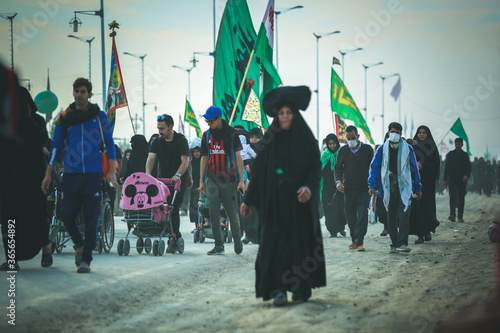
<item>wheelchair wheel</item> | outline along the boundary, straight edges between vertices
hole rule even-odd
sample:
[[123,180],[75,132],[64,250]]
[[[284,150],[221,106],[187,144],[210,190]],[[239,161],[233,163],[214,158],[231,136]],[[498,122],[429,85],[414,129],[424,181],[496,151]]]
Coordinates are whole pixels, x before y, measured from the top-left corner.
[[103,241],[103,248],[106,253],[109,253],[113,245],[114,239],[114,220],[111,208],[108,202],[104,202],[101,208],[100,217],[100,231],[101,237]]
[[150,238],[146,238],[145,242],[144,243],[144,249],[147,255],[148,254],[151,252],[152,248],[152,243]]
[[194,243],[197,243],[199,239],[199,233],[197,228],[196,230],[195,228],[193,237],[194,239]]
[[61,253],[64,246],[65,241],[66,237],[65,228],[62,228],[62,224],[63,224],[62,220],[58,219],[56,221],[57,226],[55,227],[59,230],[57,230],[56,235],[54,242],[54,246],[57,253]]

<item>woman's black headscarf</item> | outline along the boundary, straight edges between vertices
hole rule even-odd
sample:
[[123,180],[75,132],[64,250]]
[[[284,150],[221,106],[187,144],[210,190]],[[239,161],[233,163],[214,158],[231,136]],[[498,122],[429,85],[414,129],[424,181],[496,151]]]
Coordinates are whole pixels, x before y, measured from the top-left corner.
[[[327,147],[327,148],[333,155],[340,147],[339,141],[336,135],[332,133],[331,133],[326,136],[325,140]],[[333,151],[329,148],[328,143],[332,140],[336,143],[336,147]]]
[[[417,144],[420,145],[423,150],[424,150],[425,154],[429,156],[435,153],[439,153],[437,147],[430,130],[427,126],[423,125],[422,125],[417,128],[417,129],[415,134],[413,138],[413,140],[417,141]],[[418,138],[418,134],[420,130],[420,129],[424,129],[427,134],[426,140],[422,141]]]
[[124,175],[125,178],[136,172],[145,172],[145,167],[148,156],[149,151],[149,147],[148,143],[146,139],[143,135],[137,134],[132,137],[130,143],[131,143],[132,151],[130,155],[130,158],[128,162],[126,171]]
[[[435,178],[439,179],[439,171],[440,159],[438,150],[432,135],[429,128],[424,125],[418,127],[414,137],[414,139],[418,144],[414,146],[414,150],[418,163],[419,161],[424,168],[420,170],[421,178],[426,177]],[[422,141],[418,137],[418,132],[422,129],[426,130],[427,135],[426,139]]]
[[[319,160],[319,151],[316,139],[298,110],[301,109],[305,110],[309,103],[311,93],[308,87],[301,86],[299,87],[282,87],[272,90],[266,94],[263,100],[263,106],[265,113],[273,117],[273,121],[264,135],[262,140],[256,144],[254,149],[257,153],[257,159],[254,165],[260,175],[259,179],[266,178],[262,183],[266,188],[261,188],[262,192],[255,196],[255,200],[263,194],[261,193],[267,193],[266,197],[273,198],[274,189],[274,179],[276,172],[274,169],[277,164],[277,156],[282,155],[281,150],[280,142],[289,141],[294,150],[290,152],[290,161],[294,164],[293,173],[293,178],[297,185],[297,189],[305,183],[304,175],[308,173],[308,169],[310,165],[310,160],[315,158]],[[292,110],[293,116],[292,125],[290,130],[283,130],[280,126],[278,116],[279,109],[284,106],[289,106]],[[318,175],[317,183],[313,183],[316,188],[309,188],[314,195],[319,189],[320,174]],[[259,206],[259,202],[253,202],[248,204]],[[253,192],[250,188],[248,192]]]

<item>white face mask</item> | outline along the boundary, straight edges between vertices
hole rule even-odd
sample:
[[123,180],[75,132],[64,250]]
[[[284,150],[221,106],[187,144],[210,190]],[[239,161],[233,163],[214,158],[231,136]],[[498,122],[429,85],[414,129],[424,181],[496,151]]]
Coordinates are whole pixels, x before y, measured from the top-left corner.
[[348,140],[348,146],[351,148],[355,148],[358,144],[358,140]]
[[401,137],[399,134],[395,133],[389,133],[389,141],[391,142],[395,142],[393,143],[399,142],[399,141]]

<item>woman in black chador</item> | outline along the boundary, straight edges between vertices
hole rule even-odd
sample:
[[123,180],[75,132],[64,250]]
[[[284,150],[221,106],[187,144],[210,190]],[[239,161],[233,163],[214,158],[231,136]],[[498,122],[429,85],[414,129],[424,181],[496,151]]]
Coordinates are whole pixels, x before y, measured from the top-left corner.
[[436,199],[435,201],[436,186],[439,182],[440,158],[437,147],[428,126],[419,126],[413,139],[418,143],[414,147],[415,153],[419,169],[422,187],[422,196],[421,200],[412,200],[410,223],[410,234],[419,236],[415,243],[419,244],[432,239],[431,232],[434,232],[439,223],[436,217]]
[[131,149],[130,157],[127,164],[122,176],[123,177],[122,181],[124,182],[131,174],[138,172],[145,172],[145,168],[146,162],[148,157],[149,147],[148,143],[143,135],[137,134],[132,137],[130,141],[132,150]]
[[346,222],[344,210],[344,194],[336,189],[334,174],[334,168],[340,146],[338,138],[335,134],[331,133],[325,139],[327,147],[321,156],[322,170],[322,177],[320,185],[321,203],[322,203],[325,216],[325,225],[330,233],[330,237],[336,237],[339,232],[342,236],[346,236],[344,229]]
[[276,88],[265,95],[263,102],[264,111],[274,119],[261,142],[263,149],[259,151],[254,165],[253,178],[249,186],[248,193],[241,208],[241,216],[249,216],[251,206],[255,206],[259,214],[259,248],[255,266],[256,270],[256,296],[268,300],[272,298],[275,305],[287,304],[287,290],[292,292],[292,301],[307,301],[311,295],[311,289],[326,285],[324,253],[318,213],[319,186],[321,175],[321,165],[318,145],[311,131],[300,114],[299,109],[305,110],[309,104],[311,92],[307,86]]

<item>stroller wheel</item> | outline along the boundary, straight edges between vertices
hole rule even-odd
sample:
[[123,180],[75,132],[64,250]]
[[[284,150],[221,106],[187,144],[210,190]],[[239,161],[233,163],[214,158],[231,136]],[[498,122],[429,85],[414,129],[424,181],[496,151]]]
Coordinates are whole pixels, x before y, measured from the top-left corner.
[[174,254],[176,251],[176,242],[174,237],[169,238],[168,242],[168,246],[166,252]]
[[150,238],[146,238],[144,245],[144,249],[147,255],[148,254],[151,252],[152,248],[152,243]]
[[163,256],[163,254],[165,250],[165,244],[164,240],[161,240],[158,245],[158,254],[159,256]]
[[199,233],[197,228],[196,230],[195,228],[193,237],[194,239],[194,243],[197,243],[199,240]]
[[158,254],[158,250],[159,244],[158,240],[155,240],[153,243],[152,250],[154,251],[152,251],[154,256],[157,256]]
[[124,253],[123,249],[124,245],[124,240],[122,239],[120,239],[117,245],[117,252],[121,257]]
[[176,241],[176,247],[179,253],[182,254],[184,251],[184,241],[182,237],[180,238]]
[[130,251],[130,242],[127,238],[124,243],[123,252],[125,256],[128,256]]
[[138,253],[141,254],[143,252],[144,246],[144,242],[142,238],[138,238],[136,244],[136,248]]

